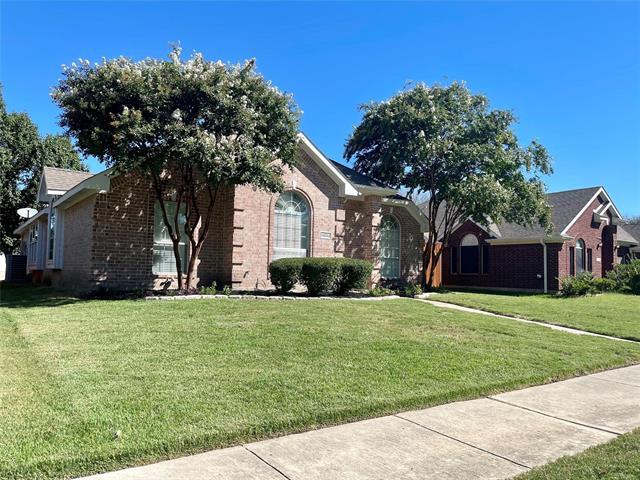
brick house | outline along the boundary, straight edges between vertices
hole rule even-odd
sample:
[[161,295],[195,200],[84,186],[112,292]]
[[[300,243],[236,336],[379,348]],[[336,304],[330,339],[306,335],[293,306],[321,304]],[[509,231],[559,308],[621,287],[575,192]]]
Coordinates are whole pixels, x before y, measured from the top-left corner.
[[515,224],[505,223],[483,226],[468,220],[456,227],[443,251],[441,262],[442,284],[451,287],[537,291],[555,291],[559,289],[559,278],[587,271],[592,272],[594,276],[601,277],[617,263],[627,261],[631,252],[637,251],[640,243],[640,232],[632,232],[632,228],[622,225],[620,214],[603,186],[547,194],[547,200],[552,208],[553,231],[548,235],[542,228],[526,228]]
[[[211,228],[202,250],[197,268],[198,285],[208,285],[213,281],[240,289],[266,289],[271,287],[267,270],[270,262],[276,258],[298,256],[363,258],[374,262],[373,284],[387,278],[401,283],[418,280],[426,219],[414,203],[399,195],[396,191],[325,157],[307,137],[300,133],[298,147],[299,165],[285,174],[285,191],[280,194],[270,194],[248,186],[230,187],[219,193]],[[21,237],[29,274],[36,280],[49,279],[53,285],[84,291],[102,288],[119,289],[155,288],[175,286],[175,261],[149,179],[135,173],[116,175],[107,170],[95,175],[45,167],[37,198],[48,205],[14,231]]]

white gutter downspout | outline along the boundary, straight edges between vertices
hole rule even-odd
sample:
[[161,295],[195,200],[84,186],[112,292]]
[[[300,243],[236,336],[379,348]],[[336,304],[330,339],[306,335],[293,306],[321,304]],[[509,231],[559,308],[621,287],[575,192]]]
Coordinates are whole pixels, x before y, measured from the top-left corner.
[[548,293],[547,278],[548,273],[547,260],[547,249],[546,242],[545,244],[543,237],[542,239],[541,237],[540,242],[543,247],[543,273],[544,289],[544,293]]

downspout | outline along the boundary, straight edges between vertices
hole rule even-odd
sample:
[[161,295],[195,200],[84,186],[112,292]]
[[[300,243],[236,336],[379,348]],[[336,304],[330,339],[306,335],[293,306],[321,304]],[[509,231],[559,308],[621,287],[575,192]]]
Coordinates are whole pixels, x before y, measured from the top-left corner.
[[545,244],[543,237],[542,239],[541,237],[540,242],[543,248],[543,275],[544,289],[544,293],[548,293],[547,277],[548,273],[547,260],[547,249],[546,242]]

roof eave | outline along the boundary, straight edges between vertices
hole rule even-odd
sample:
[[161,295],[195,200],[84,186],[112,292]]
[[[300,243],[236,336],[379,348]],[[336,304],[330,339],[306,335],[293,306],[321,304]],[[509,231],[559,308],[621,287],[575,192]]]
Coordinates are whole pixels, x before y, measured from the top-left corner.
[[320,167],[339,187],[340,194],[342,197],[349,196],[358,196],[359,191],[331,162],[301,131],[298,135],[299,143],[303,149]]
[[515,238],[505,238],[487,239],[486,242],[492,245],[501,245],[524,244],[530,244],[543,242],[544,243],[562,243],[569,240],[573,239],[573,237],[566,235],[560,235],[538,236]]
[[405,200],[390,198],[383,198],[382,203],[387,205],[404,207],[413,218],[419,223],[420,227],[420,231],[423,233],[428,231],[428,222],[426,217],[413,201],[409,200]]
[[28,219],[17,227],[13,232],[14,234],[18,235],[22,233],[25,229],[38,219],[43,216],[48,216],[48,208],[44,208],[38,212],[32,217]]
[[61,208],[64,210],[69,208],[90,195],[98,193],[105,193],[109,191],[110,187],[110,175],[113,169],[111,168],[86,179],[81,182],[68,191],[53,203],[53,208]]

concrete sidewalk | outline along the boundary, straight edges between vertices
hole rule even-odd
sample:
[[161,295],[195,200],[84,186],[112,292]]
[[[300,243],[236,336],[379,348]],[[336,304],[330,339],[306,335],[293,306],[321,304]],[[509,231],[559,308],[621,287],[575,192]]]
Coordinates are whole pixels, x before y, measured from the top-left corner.
[[637,365],[470,401],[465,401],[287,436],[85,478],[95,480],[139,480],[144,479],[225,480],[390,479],[425,479],[508,478],[565,455],[575,454],[593,445],[609,441],[618,435],[640,426],[640,365]]

